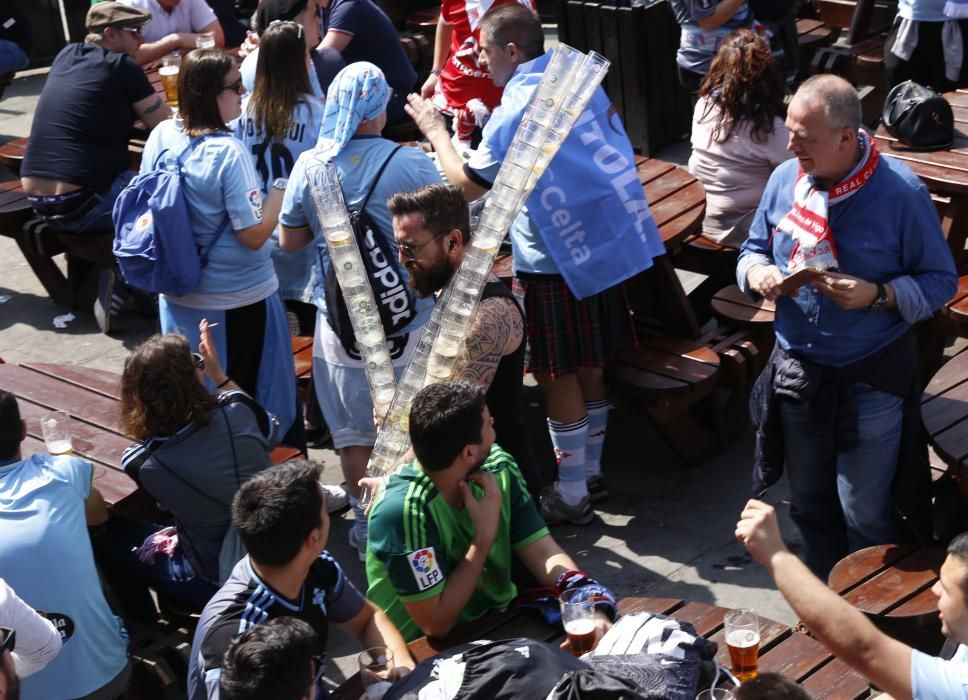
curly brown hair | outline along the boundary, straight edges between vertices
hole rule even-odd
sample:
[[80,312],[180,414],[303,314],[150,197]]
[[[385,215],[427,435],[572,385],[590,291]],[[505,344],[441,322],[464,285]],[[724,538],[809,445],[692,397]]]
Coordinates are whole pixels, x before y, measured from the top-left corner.
[[206,424],[209,411],[218,405],[216,400],[197,379],[195,364],[187,337],[177,334],[152,336],[136,348],[126,360],[121,381],[121,394],[119,423],[122,430],[141,442],[153,436],[161,437],[173,435],[189,421]]
[[725,38],[712,61],[710,69],[700,85],[698,96],[708,98],[705,109],[700,121],[706,120],[715,106],[719,108],[718,121],[713,131],[713,138],[718,144],[727,141],[740,123],[748,121],[752,138],[760,143],[765,142],[774,129],[775,118],[785,114],[784,101],[786,88],[781,69],[772,56],[768,39],[748,29],[740,29]]

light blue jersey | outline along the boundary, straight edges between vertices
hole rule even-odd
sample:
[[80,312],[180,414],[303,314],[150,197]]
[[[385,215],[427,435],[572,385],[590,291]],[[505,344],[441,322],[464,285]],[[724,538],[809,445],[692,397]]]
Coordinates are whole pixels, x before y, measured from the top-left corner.
[[116,677],[127,664],[127,636],[119,620],[112,614],[104,597],[97,574],[86,523],[85,502],[91,495],[93,466],[88,462],[77,458],[37,454],[23,460],[0,464],[0,568],[6,581],[32,607],[43,611],[57,626],[63,638],[63,650],[42,670],[22,681],[21,697],[25,700],[47,700],[88,695]]
[[[426,185],[442,182],[440,176],[432,160],[417,148],[402,147],[396,153],[383,174],[367,206],[367,213],[383,235],[393,242],[391,217],[385,203],[394,193],[410,191]],[[397,145],[391,141],[373,135],[373,137],[354,137],[335,159],[348,210],[355,210],[362,201],[381,166]],[[329,262],[328,252],[304,171],[313,158],[313,151],[307,151],[298,159],[290,177],[279,219],[281,225],[292,228],[310,227],[315,237],[316,255],[315,266],[318,279],[324,279]],[[428,319],[434,303],[432,298],[417,299],[417,315],[404,332],[421,327]],[[327,313],[322,285],[317,288],[314,301],[323,315]],[[401,265],[401,271],[405,277],[407,272]]]
[[898,15],[903,18],[917,21],[936,22],[940,22],[949,19],[944,13],[945,0],[899,0],[898,5]]
[[[257,287],[263,288],[276,276],[271,261],[271,244],[264,244],[258,251],[244,247],[235,232],[262,222],[263,202],[262,187],[251,157],[243,144],[229,133],[205,140],[184,161],[182,185],[190,211],[195,241],[200,248],[207,247],[228,216],[230,228],[221,235],[209,254],[208,265],[202,270],[201,281],[191,295],[231,294]],[[141,174],[155,170],[157,157],[164,152],[165,162],[172,163],[190,143],[190,138],[181,128],[179,120],[172,119],[163,122],[151,132],[143,153]]]
[[[284,140],[268,143],[249,110],[251,96],[245,98],[242,105],[242,116],[236,121],[235,132],[252,157],[256,171],[262,183],[262,191],[265,195],[275,178],[288,178],[299,155],[315,145],[323,115],[323,102],[312,95],[304,95],[295,108],[289,131]],[[315,279],[313,272],[313,262],[315,255],[311,246],[292,253],[286,253],[281,250],[277,230],[271,237],[271,256],[279,282],[279,294],[285,300],[294,300],[312,304]]]
[[917,650],[912,651],[911,674],[913,696],[919,700],[968,700],[968,646],[963,644],[958,646],[951,660],[946,660],[929,655]]

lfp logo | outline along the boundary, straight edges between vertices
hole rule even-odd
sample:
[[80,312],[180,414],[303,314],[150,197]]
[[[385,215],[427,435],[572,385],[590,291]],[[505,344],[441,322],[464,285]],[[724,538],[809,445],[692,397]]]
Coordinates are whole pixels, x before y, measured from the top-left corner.
[[438,565],[433,546],[416,551],[409,555],[410,566],[416,582],[420,591],[430,588],[444,580],[442,574]]

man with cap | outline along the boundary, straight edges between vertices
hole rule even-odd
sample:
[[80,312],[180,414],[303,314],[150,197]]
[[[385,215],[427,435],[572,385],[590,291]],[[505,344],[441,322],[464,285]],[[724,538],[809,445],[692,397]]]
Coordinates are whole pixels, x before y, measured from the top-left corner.
[[205,0],[121,0],[122,4],[147,12],[151,15],[151,21],[144,27],[143,36],[144,42],[137,51],[136,60],[141,64],[146,64],[161,58],[172,51],[196,49],[196,39],[201,34],[212,34],[216,45],[220,47],[225,46],[225,37],[220,23],[214,11]]
[[[318,248],[316,276],[322,281],[331,262],[305,174],[311,164],[330,159],[337,168],[347,209],[356,211],[372,188],[365,210],[375,226],[382,247],[370,251],[371,258],[385,263],[380,272],[382,279],[392,278],[401,286],[409,284],[406,271],[382,252],[391,250],[394,232],[386,202],[391,195],[441,181],[434,163],[419,148],[401,147],[379,136],[387,121],[387,107],[391,90],[381,70],[369,62],[352,63],[338,73],[330,87],[317,147],[300,155],[290,175],[279,220],[282,226],[281,243],[283,250],[294,251],[314,240]],[[357,347],[347,349],[331,325],[331,310],[327,308],[323,285],[318,285],[315,302],[319,312],[314,343],[313,377],[323,414],[332,434],[356,515],[356,523],[350,534],[351,545],[356,546],[361,560],[365,557],[366,521],[356,500],[361,492],[357,482],[362,478],[376,437],[372,403]],[[432,298],[413,300],[413,318],[388,343],[393,366],[399,372],[404,367],[433,306]]]
[[36,108],[29,143],[21,169],[22,184],[35,211],[56,231],[67,234],[99,236],[98,243],[103,243],[103,266],[94,312],[103,333],[109,330],[115,279],[111,243],[113,238],[112,209],[117,196],[132,177],[128,147],[131,129],[139,118],[149,130],[170,116],[170,110],[133,59],[142,40],[141,29],[151,18],[151,14],[113,1],[91,6],[85,22],[88,33],[84,42],[68,44],[55,58]]
[[[292,21],[301,26],[311,60],[311,69],[309,73],[310,85],[314,95],[322,100],[329,85],[335,76],[347,63],[336,49],[319,47],[321,41],[319,8],[315,0],[263,0],[259,5],[253,17],[253,26],[259,38],[273,21]],[[254,88],[259,49],[255,48],[243,61],[240,69],[243,84],[250,94]]]

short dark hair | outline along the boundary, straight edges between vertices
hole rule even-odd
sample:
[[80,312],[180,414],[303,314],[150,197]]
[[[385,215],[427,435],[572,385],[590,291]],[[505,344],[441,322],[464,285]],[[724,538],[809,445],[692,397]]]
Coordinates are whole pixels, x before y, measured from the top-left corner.
[[760,673],[756,678],[744,682],[733,692],[737,700],[812,700],[812,696],[794,682],[779,673]]
[[195,49],[188,53],[182,61],[179,72],[177,87],[179,111],[186,133],[193,137],[207,131],[228,131],[227,126],[219,111],[218,98],[225,87],[224,80],[235,63],[235,58],[221,48]]
[[303,620],[285,615],[248,629],[231,645],[224,655],[219,682],[221,698],[225,700],[260,700],[271,697],[275,700],[299,700],[305,696],[312,681],[312,660],[319,647],[319,640],[313,628]]
[[425,387],[414,397],[409,416],[409,432],[414,452],[421,466],[429,471],[439,471],[449,467],[465,446],[471,444],[480,444],[483,424],[483,412],[486,405],[484,387],[465,381],[444,381]]
[[22,437],[22,422],[18,404],[15,396],[8,391],[0,390],[0,460],[11,460],[17,455]]
[[[947,554],[960,560],[962,564],[968,566],[968,532],[964,532],[953,538],[949,544],[947,550]],[[968,577],[965,578],[963,594],[965,595],[966,602],[968,600]]]
[[234,498],[232,509],[232,519],[243,543],[254,561],[269,566],[283,566],[294,558],[311,532],[322,525],[321,510],[323,503],[320,485],[320,466],[305,459],[286,463],[260,473],[241,486]]
[[465,245],[469,243],[471,237],[469,208],[462,191],[458,186],[449,184],[430,184],[409,192],[398,192],[389,199],[387,205],[391,216],[395,217],[418,213],[422,215],[427,229],[435,233],[439,233],[455,229],[459,230]]
[[261,0],[253,16],[253,23],[255,30],[260,37],[274,20],[287,21],[292,20],[304,11],[309,0]]
[[480,22],[480,32],[486,34],[490,42],[505,47],[512,42],[521,50],[527,60],[531,60],[544,54],[544,32],[538,15],[532,10],[516,3],[511,3],[491,8],[485,13]]

